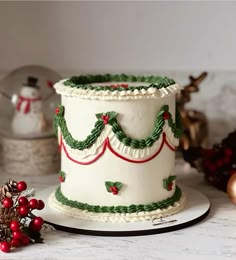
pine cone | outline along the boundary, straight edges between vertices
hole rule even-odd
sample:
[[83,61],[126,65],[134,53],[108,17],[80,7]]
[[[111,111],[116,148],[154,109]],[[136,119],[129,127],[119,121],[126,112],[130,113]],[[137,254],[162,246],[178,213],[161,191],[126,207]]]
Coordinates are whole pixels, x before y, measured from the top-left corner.
[[0,225],[9,225],[12,220],[18,220],[19,218],[19,213],[13,208],[1,208],[0,211]]
[[6,241],[8,237],[9,229],[5,224],[3,225],[4,224],[0,224],[0,241]]
[[18,189],[17,188],[17,182],[11,179],[9,179],[9,181],[4,184],[0,189],[0,198],[1,202],[5,197],[7,197],[11,198],[19,193]]
[[19,218],[19,215],[17,211],[13,208],[1,208],[0,211],[0,241],[6,241],[10,236],[11,230],[10,232],[9,226],[11,222],[11,221],[20,219]]

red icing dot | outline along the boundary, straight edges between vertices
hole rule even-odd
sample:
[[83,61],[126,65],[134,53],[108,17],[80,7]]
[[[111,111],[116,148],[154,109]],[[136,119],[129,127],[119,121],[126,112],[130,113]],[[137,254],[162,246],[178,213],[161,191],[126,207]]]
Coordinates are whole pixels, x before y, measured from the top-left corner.
[[65,180],[66,179],[61,176],[59,176],[59,180],[60,182],[64,182]]
[[109,188],[110,190],[113,194],[113,195],[117,195],[118,193],[118,188],[116,186],[112,186]]
[[60,108],[56,107],[55,112],[56,115],[59,114],[60,110]]
[[165,111],[163,114],[163,119],[166,120],[170,118],[169,112]]
[[126,84],[122,83],[122,84],[111,85],[110,87],[115,89],[120,87],[124,88],[128,88],[128,84]]
[[172,182],[168,184],[167,189],[169,191],[171,191],[173,187],[173,182]]
[[109,116],[107,115],[102,115],[101,117],[102,119],[104,124],[107,124],[109,120]]

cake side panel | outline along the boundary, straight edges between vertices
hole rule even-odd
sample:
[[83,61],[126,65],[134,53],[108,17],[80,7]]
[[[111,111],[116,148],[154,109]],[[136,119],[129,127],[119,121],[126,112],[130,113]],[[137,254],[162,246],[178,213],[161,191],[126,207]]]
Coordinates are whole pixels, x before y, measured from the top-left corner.
[[[94,163],[87,165],[81,165],[69,160],[65,153],[62,151],[62,169],[66,174],[66,180],[61,185],[62,193],[69,199],[93,205],[101,205],[112,206],[138,204],[146,204],[163,200],[173,195],[175,190],[175,181],[173,181],[172,189],[168,191],[163,186],[163,180],[174,174],[175,154],[167,145],[164,145],[161,151],[156,157],[149,161],[144,163],[133,163],[120,159],[108,150]],[[170,96],[160,99],[147,100],[113,101],[84,100],[74,97],[69,97],[63,96],[62,103],[65,108],[65,117],[68,128],[75,139],[82,140],[86,138],[94,126],[96,119],[95,114],[110,111],[114,111],[118,113],[117,120],[122,127],[125,133],[133,138],[144,138],[148,136],[152,133],[157,115],[160,109],[164,105],[169,105],[169,110],[174,120],[175,112],[175,96]],[[105,184],[107,181],[112,182],[119,182],[123,184],[122,188],[117,195],[107,191]]]
[[175,95],[171,95],[163,98],[155,99],[127,100],[129,101],[121,100],[114,101],[94,100],[88,100],[75,97],[62,96],[62,103],[65,108],[65,117],[68,129],[74,138],[78,140],[84,140],[90,133],[94,126],[97,119],[95,114],[113,111],[117,113],[117,120],[126,134],[132,138],[140,139],[145,138],[151,134],[154,128],[157,115],[163,105],[169,105],[169,110],[175,120]]
[[[127,162],[115,156],[108,150],[97,162],[90,165],[79,165],[72,162],[66,158],[65,154],[62,154],[62,169],[66,174],[66,180],[61,185],[61,191],[68,199],[90,204],[93,205],[98,205],[113,206],[124,205],[128,206],[132,204],[146,204],[160,201],[172,196],[175,190],[175,181],[171,191],[167,191],[163,185],[163,180],[167,178],[170,174],[174,174],[174,153],[166,146],[164,146],[162,152],[154,159],[145,163],[139,164]],[[112,182],[118,182],[122,183],[122,187],[117,195],[107,191],[105,184],[107,181]]]

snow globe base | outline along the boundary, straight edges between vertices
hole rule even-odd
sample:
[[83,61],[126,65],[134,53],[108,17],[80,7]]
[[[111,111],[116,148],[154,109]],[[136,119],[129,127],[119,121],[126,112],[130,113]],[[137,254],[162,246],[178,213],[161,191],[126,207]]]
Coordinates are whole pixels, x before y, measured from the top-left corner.
[[0,147],[0,156],[5,172],[10,174],[29,175],[43,175],[58,171],[60,163],[57,141],[54,133],[53,122],[55,107],[60,101],[53,88],[53,84],[61,78],[59,74],[48,68],[36,65],[30,65],[21,67],[11,72],[2,79],[0,83]]

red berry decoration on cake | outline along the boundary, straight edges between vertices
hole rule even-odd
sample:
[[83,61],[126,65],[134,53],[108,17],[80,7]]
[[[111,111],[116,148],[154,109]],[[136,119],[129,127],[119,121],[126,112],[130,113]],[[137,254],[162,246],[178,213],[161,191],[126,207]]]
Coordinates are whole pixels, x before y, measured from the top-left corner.
[[107,115],[102,115],[101,117],[103,121],[104,124],[107,124],[109,121],[109,116]]
[[113,195],[117,195],[118,193],[118,188],[116,186],[112,186],[109,188],[110,190],[113,194]]
[[173,182],[176,178],[176,175],[173,175],[169,176],[170,177],[164,179],[163,182],[163,186],[167,191],[171,191],[173,188]]
[[105,182],[105,185],[108,192],[114,194],[112,195],[117,195],[122,187],[123,185],[122,183],[118,182],[112,182],[109,181]]
[[127,89],[128,88],[128,84],[123,84],[125,83],[121,84],[114,84],[109,87],[116,89],[119,88],[123,88]]
[[61,171],[59,173],[59,181],[62,182],[60,183],[65,182],[66,174],[65,172]]
[[170,116],[169,112],[165,111],[163,114],[163,118],[164,120],[168,120],[170,117]]
[[0,208],[0,217],[1,221],[0,226],[0,248],[2,252],[10,252],[14,248],[31,243],[39,243],[43,241],[41,237],[40,232],[44,222],[44,220],[40,217],[33,215],[32,211],[37,210],[42,210],[45,206],[43,200],[38,200],[35,198],[28,199],[33,195],[32,189],[27,191],[27,184],[23,181],[17,182],[10,179],[9,181],[4,183],[4,184],[0,189],[0,201],[2,205]]
[[59,180],[60,182],[64,182],[65,180],[66,179],[61,176],[59,176]]
[[56,115],[58,115],[60,111],[60,108],[58,107],[56,107],[55,112]]
[[100,121],[101,119],[104,125],[105,125],[112,122],[114,118],[115,119],[117,115],[117,113],[113,111],[112,112],[102,113],[96,114],[96,116]]

